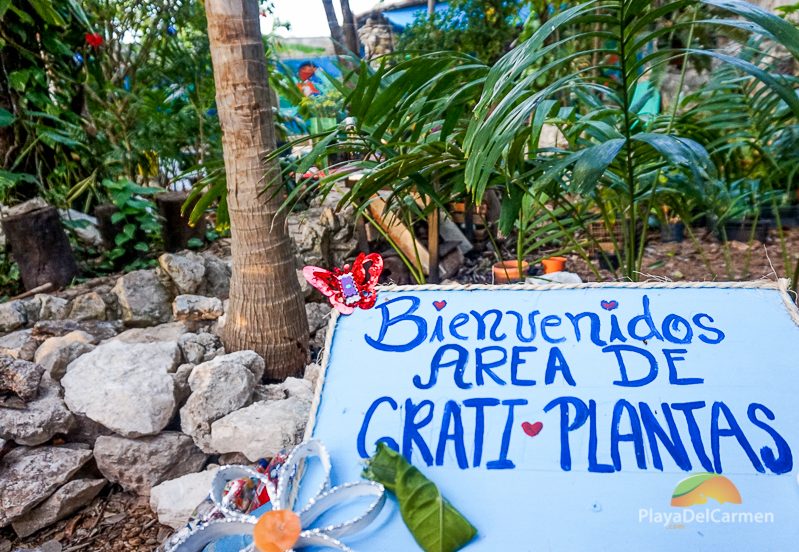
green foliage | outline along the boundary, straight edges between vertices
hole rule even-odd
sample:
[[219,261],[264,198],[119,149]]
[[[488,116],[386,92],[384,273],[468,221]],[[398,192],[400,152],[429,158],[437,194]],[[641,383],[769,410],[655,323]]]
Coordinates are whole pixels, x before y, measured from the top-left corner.
[[381,442],[377,446],[377,452],[368,462],[363,475],[367,478],[382,484],[397,497],[402,518],[421,548],[427,552],[454,552],[466,546],[477,534],[477,530],[441,494],[436,485],[422,474],[418,469],[407,462],[404,457]]
[[[709,57],[731,65],[764,84],[794,111],[798,101],[791,87],[780,78],[745,59],[702,49],[653,48],[660,37],[680,26],[689,30],[702,25],[748,31],[771,38],[777,37],[790,52],[798,51],[799,31],[786,21],[742,1],[708,1],[700,3],[747,20],[746,26],[738,19],[674,19],[670,28],[659,25],[666,17],[701,4],[685,0],[666,4],[633,0],[616,0],[581,4],[560,12],[494,65],[486,79],[483,93],[465,139],[467,160],[465,173],[469,191],[479,199],[498,171],[507,179],[509,187],[519,186],[526,195],[557,197],[571,194],[592,200],[611,235],[618,221],[623,225],[623,240],[619,247],[625,278],[637,279],[645,238],[646,220],[657,196],[662,170],[678,174],[696,188],[717,177],[710,155],[700,143],[682,134],[673,121],[663,125],[641,109],[648,97],[644,87],[654,68],[681,57],[685,61],[689,55]],[[568,149],[542,150],[537,145],[544,122],[556,122],[568,140]],[[554,49],[564,49],[568,54],[542,66],[540,60]],[[550,73],[546,86],[538,84]],[[567,117],[562,114],[565,107],[572,108]]]
[[157,245],[161,234],[161,225],[156,213],[156,205],[149,198],[159,191],[157,188],[143,187],[125,179],[114,181],[106,179],[100,183],[116,209],[111,218],[111,223],[119,230],[115,234],[113,247],[105,254],[106,261],[99,266],[105,269],[117,269],[132,270],[151,265],[153,260],[147,256]]
[[418,15],[416,19],[399,37],[398,50],[428,52],[449,50],[469,54],[489,63],[495,61],[507,51],[513,41],[520,35],[524,21],[519,16],[519,11],[529,2],[525,0],[450,0],[445,10],[436,10],[431,18],[426,11]]

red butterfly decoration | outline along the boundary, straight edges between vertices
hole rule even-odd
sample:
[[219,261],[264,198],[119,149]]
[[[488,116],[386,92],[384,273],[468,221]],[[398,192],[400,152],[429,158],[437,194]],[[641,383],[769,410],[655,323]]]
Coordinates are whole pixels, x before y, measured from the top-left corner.
[[[374,306],[377,294],[375,290],[379,277],[383,269],[383,259],[379,254],[375,253],[368,254],[360,253],[352,265],[345,265],[342,269],[336,268],[332,271],[313,266],[304,267],[303,274],[307,281],[328,298],[333,307],[343,314],[352,314],[357,306],[362,309],[368,309]],[[364,265],[369,262],[368,270]]]

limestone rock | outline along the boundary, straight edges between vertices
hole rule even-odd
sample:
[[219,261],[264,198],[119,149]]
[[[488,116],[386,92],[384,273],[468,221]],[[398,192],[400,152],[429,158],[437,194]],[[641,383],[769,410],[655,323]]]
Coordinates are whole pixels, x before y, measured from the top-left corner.
[[82,508],[97,496],[106,484],[105,479],[77,479],[67,483],[42,503],[12,522],[12,527],[20,538],[24,538],[49,525],[66,517]]
[[325,302],[326,303],[306,303],[305,308],[308,321],[310,334],[313,334],[319,330],[326,328],[329,322],[332,308],[329,303]]
[[196,508],[205,498],[209,494],[212,481],[219,467],[200,472],[186,475],[172,480],[166,481],[152,488],[150,496],[150,507],[157,515],[160,523],[178,529],[184,526]]
[[67,317],[68,309],[68,300],[56,296],[45,294],[39,294],[35,297],[39,299],[39,320],[60,320]]
[[69,318],[75,320],[81,321],[86,320],[106,320],[106,304],[98,292],[90,292],[79,296],[73,300],[69,313]]
[[17,331],[6,335],[0,339],[0,355],[7,355],[18,359],[30,361],[34,359],[34,355],[40,343],[39,339],[33,337],[31,329]]
[[181,336],[178,340],[179,345],[183,353],[184,358],[186,362],[194,364],[199,364],[210,360],[225,353],[220,338],[216,335],[211,333],[203,332],[198,334],[192,333],[187,333]]
[[221,300],[215,297],[208,297],[197,295],[180,295],[175,298],[172,307],[174,319],[181,320],[195,321],[202,320],[216,320],[224,313]]
[[197,445],[206,452],[215,452],[210,444],[211,423],[225,415],[250,403],[256,381],[253,372],[241,363],[230,361],[216,361],[232,355],[226,355],[212,361],[201,364],[195,367],[188,379],[192,392],[186,403],[180,411],[181,428],[184,433],[191,435]]
[[26,321],[27,325],[33,324],[39,320],[39,314],[41,306],[40,301],[36,296],[20,300],[25,311]]
[[197,449],[190,437],[179,432],[164,432],[156,436],[131,439],[115,436],[99,437],[95,444],[94,455],[99,471],[109,480],[119,484],[126,490],[135,492],[143,497],[149,495],[152,487],[164,481],[199,471],[205,464],[207,456]]
[[121,310],[122,319],[128,326],[150,326],[168,321],[170,314],[170,305],[171,299],[169,294],[153,270],[138,270],[127,274],[119,278],[112,291],[117,296]]
[[311,363],[306,366],[304,378],[310,382],[313,390],[315,390],[320,381],[322,374],[322,368],[319,364],[315,363]]
[[98,342],[109,339],[117,335],[123,328],[121,321],[97,321],[89,320],[85,321],[65,320],[57,320],[55,321],[43,320],[36,323],[32,330],[32,336],[38,339],[45,339],[49,337],[55,337],[62,336],[74,331],[83,331],[91,335]]
[[6,526],[9,522],[22,516],[51,495],[55,490],[71,478],[92,456],[92,451],[78,448],[45,446],[36,448],[20,447],[12,450],[0,460],[0,479],[4,484],[0,486],[0,527]]
[[158,259],[159,264],[161,268],[169,277],[172,281],[176,289],[178,294],[194,294],[200,287],[203,281],[206,269],[204,260],[202,256],[195,253],[189,252],[181,255],[169,253],[162,254]]
[[82,414],[125,437],[136,437],[158,433],[168,424],[176,408],[173,380],[171,374],[179,364],[181,354],[176,342],[132,343],[113,340],[102,344],[91,352],[83,355],[69,365],[66,374],[61,382],[65,392],[65,402],[71,411]]
[[205,280],[204,285],[200,288],[203,294],[224,300],[229,297],[231,270],[230,266],[220,259],[208,253],[203,255],[205,264]]
[[59,213],[62,219],[71,221],[70,227],[80,241],[95,247],[99,247],[103,245],[103,239],[98,227],[98,222],[96,217],[84,213],[73,209],[59,209]]
[[121,333],[113,340],[130,343],[177,342],[181,336],[188,332],[189,328],[182,322],[173,322],[151,327],[143,328],[132,328]]
[[40,365],[28,361],[16,359],[9,356],[2,356],[0,359],[0,395],[10,393],[14,395],[24,402],[32,401],[37,395],[37,392],[44,370]]
[[44,443],[57,434],[66,434],[73,426],[74,418],[71,412],[67,409],[61,396],[59,386],[48,377],[44,376],[38,390],[38,396],[26,404],[24,408],[8,408],[0,407],[0,437],[24,445],[32,446]]
[[194,364],[188,363],[180,365],[172,375],[174,383],[175,393],[175,400],[177,405],[182,405],[191,394],[191,390],[188,381],[188,379],[195,366]]
[[74,422],[71,429],[66,436],[66,440],[71,443],[81,443],[93,447],[98,437],[114,434],[111,430],[81,414],[73,413]]
[[21,301],[12,301],[4,303],[0,303],[0,332],[7,332],[15,330],[23,326],[27,323],[27,314],[24,305]]
[[263,457],[272,457],[284,449],[294,446],[302,440],[309,414],[310,403],[298,397],[290,397],[283,400],[258,402],[234,412],[214,422],[211,427],[211,446],[220,453],[243,452],[251,462]]
[[304,298],[304,299],[308,300],[313,293],[314,289],[308,282],[304,276],[302,270],[297,269],[296,271],[297,279],[300,285],[301,292]]
[[50,338],[44,341],[37,351],[34,360],[41,365],[53,380],[59,381],[65,373],[67,365],[84,354],[94,350],[95,338],[86,332],[76,330],[63,336]]

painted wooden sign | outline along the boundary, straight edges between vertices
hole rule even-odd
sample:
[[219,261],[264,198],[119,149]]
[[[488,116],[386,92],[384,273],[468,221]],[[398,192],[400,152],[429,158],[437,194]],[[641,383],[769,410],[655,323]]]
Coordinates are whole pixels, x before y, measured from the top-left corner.
[[[336,481],[356,481],[377,441],[385,441],[421,469],[480,531],[466,551],[529,550],[739,550],[742,544],[756,550],[794,550],[799,539],[799,488],[795,455],[799,446],[798,314],[780,284],[765,283],[708,287],[662,285],[517,288],[392,288],[380,292],[375,308],[335,318],[317,409],[307,435],[322,440],[330,450]],[[391,501],[374,528],[349,544],[355,550],[402,552],[418,549]]]

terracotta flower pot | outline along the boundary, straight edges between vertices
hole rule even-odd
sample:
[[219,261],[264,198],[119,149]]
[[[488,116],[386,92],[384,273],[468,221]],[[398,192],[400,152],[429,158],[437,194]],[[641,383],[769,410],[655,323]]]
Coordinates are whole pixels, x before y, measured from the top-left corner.
[[555,272],[559,272],[564,270],[566,261],[567,259],[565,257],[558,256],[554,257],[544,258],[542,262],[544,269],[544,274],[550,274]]
[[509,260],[496,263],[492,266],[493,280],[495,284],[499,284],[523,282],[529,268],[529,263],[525,261],[522,261],[521,266],[521,274],[519,270],[519,262],[515,260]]

